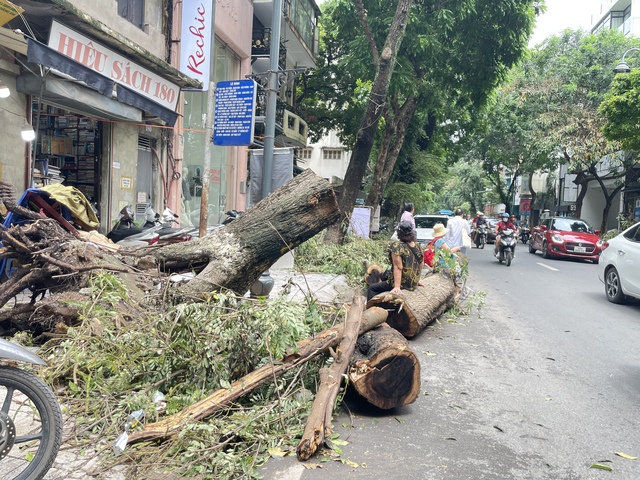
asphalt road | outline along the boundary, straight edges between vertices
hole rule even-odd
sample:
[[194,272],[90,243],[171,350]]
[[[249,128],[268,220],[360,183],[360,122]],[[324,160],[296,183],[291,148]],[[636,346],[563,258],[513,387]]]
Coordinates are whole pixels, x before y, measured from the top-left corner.
[[[597,275],[600,266],[585,262],[542,259],[539,253],[531,255],[521,243],[511,268],[499,264],[492,255],[492,244],[481,250],[471,249],[469,286],[478,298],[486,294],[483,306],[458,319],[442,319],[409,342],[421,361],[422,394],[413,405],[390,411],[380,411],[348,396],[344,407],[334,419],[334,428],[346,442],[340,460],[357,463],[357,468],[340,461],[320,462],[320,456],[302,464],[293,457],[273,458],[260,470],[265,479],[286,480],[345,479],[547,479],[551,480],[640,479],[640,461],[619,457],[618,452],[640,458],[640,432],[638,425],[640,394],[640,304],[618,306],[608,303]],[[611,471],[589,468],[595,462],[610,467]]]

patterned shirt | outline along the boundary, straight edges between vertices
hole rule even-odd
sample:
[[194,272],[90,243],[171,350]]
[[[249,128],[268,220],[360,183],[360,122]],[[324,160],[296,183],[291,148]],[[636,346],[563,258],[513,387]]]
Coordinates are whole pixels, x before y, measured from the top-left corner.
[[392,255],[393,253],[401,258],[403,267],[402,271],[401,286],[402,289],[413,290],[416,288],[421,277],[422,271],[421,265],[423,261],[424,252],[418,243],[413,247],[401,241],[393,241],[389,248],[389,257],[392,267],[387,282],[389,285],[394,286],[394,273]]

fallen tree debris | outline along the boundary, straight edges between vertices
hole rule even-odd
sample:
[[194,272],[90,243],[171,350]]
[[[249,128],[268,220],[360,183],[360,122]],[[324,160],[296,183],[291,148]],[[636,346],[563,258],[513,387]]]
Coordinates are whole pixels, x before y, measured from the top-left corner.
[[361,396],[374,406],[383,409],[390,409],[411,404],[417,399],[420,391],[420,366],[418,358],[410,348],[406,339],[396,330],[385,323],[359,337],[349,367],[349,382]]
[[[322,353],[337,346],[343,334],[344,324],[325,330],[312,338],[305,339],[299,342],[296,349],[285,356],[281,362],[266,365],[248,374],[232,383],[230,387],[217,390],[210,395],[177,413],[158,422],[146,425],[144,430],[130,434],[128,443],[133,444],[146,441],[153,441],[171,438],[177,435],[183,426],[189,422],[203,419],[226,406],[230,403],[251,391],[255,388],[296,367]],[[387,312],[379,308],[368,309],[360,325],[359,333],[361,334],[383,323],[387,318]]]
[[455,302],[455,285],[453,279],[443,274],[433,274],[426,277],[422,280],[423,286],[419,286],[414,291],[402,290],[400,294],[393,294],[389,292],[382,293],[370,299],[367,303],[367,308],[377,306],[389,310],[389,316],[387,323],[407,338],[412,338],[425,328],[429,324],[449,309]]
[[349,365],[350,358],[355,348],[361,319],[364,309],[364,297],[358,293],[356,293],[346,319],[342,338],[334,356],[334,363],[329,367],[319,369],[320,383],[302,438],[297,447],[297,456],[299,460],[308,460],[323,445],[325,438],[331,434],[331,420],[335,401],[338,395],[343,376],[346,372]]

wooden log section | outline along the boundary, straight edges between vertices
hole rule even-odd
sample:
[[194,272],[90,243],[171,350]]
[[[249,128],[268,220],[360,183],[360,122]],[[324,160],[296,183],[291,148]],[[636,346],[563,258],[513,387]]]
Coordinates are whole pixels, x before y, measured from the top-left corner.
[[389,409],[404,406],[415,402],[420,392],[420,366],[418,358],[410,348],[407,341],[398,331],[386,324],[382,325],[360,336],[356,344],[356,348],[350,362],[349,375],[350,382],[358,393],[370,403],[381,409]]
[[344,334],[336,351],[333,364],[327,368],[321,368],[319,372],[320,384],[313,403],[302,438],[297,447],[297,456],[300,461],[308,460],[323,444],[325,438],[331,434],[331,420],[335,401],[338,395],[343,376],[346,372],[356,345],[361,318],[363,314],[365,301],[364,297],[356,293],[345,322]]
[[387,323],[407,338],[412,338],[451,307],[455,301],[455,285],[452,278],[439,274],[435,274],[426,277],[421,282],[425,285],[417,287],[414,291],[402,290],[400,294],[382,293],[370,299],[367,303],[366,308],[376,306],[389,310],[389,316]]
[[[158,440],[175,437],[186,423],[203,419],[223,408],[235,400],[250,392],[257,387],[308,361],[318,355],[338,345],[343,335],[344,323],[330,329],[325,330],[312,338],[305,339],[298,342],[296,351],[287,354],[281,363],[265,365],[232,383],[230,389],[223,388],[215,391],[208,396],[183,410],[160,421],[146,425],[145,429],[129,435],[128,443],[133,444],[141,442]],[[379,308],[373,308],[366,311],[360,323],[359,335],[385,322],[387,318],[387,312]]]

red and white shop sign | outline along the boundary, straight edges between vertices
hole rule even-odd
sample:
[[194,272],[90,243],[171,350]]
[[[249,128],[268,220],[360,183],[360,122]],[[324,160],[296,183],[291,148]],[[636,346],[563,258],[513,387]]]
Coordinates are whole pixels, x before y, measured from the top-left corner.
[[182,16],[180,50],[180,71],[190,77],[201,81],[203,85],[203,90],[208,90],[210,76],[211,42],[213,30],[212,18],[213,6],[213,0],[182,0]]
[[110,50],[88,38],[53,20],[48,46],[56,51],[128,88],[145,97],[171,110],[175,110],[180,90],[179,86],[170,82],[149,70]]

